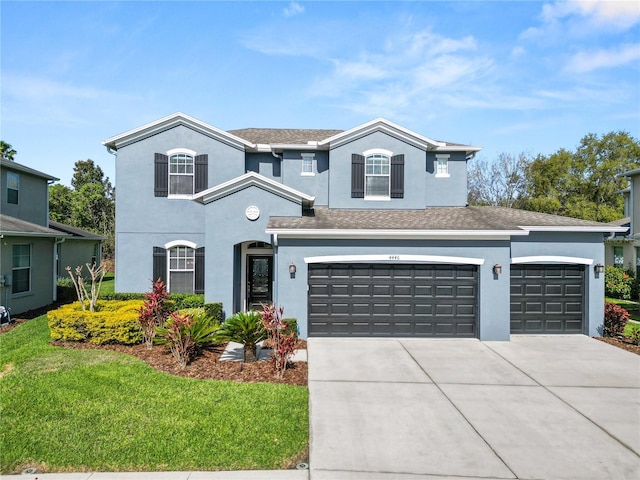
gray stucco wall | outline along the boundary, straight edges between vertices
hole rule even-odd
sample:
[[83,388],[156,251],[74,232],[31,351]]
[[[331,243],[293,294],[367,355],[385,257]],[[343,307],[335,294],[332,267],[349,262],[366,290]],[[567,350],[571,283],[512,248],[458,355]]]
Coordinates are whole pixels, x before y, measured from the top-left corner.
[[[3,166],[0,172],[0,211],[4,214],[43,226],[48,226],[48,183],[46,179]],[[19,175],[19,182],[18,205],[7,203],[7,172],[12,172]]]
[[425,206],[466,206],[468,195],[466,154],[463,152],[453,152],[449,153],[443,152],[438,154],[449,155],[448,167],[449,173],[449,177],[442,177],[436,176],[436,168],[435,164],[436,158],[436,154],[432,152],[427,152],[427,173],[425,177]]
[[53,294],[55,286],[54,275],[54,238],[14,237],[5,235],[1,245],[0,258],[0,276],[12,275],[13,259],[13,245],[26,244],[31,245],[31,288],[29,292],[13,294],[11,285],[0,289],[0,304],[10,307],[13,315],[48,305],[53,302]]
[[[360,255],[371,254],[394,255],[437,255],[485,259],[484,265],[478,267],[479,275],[479,339],[484,340],[509,340],[509,280],[508,273],[495,278],[492,271],[493,264],[509,265],[509,241],[437,241],[399,240],[312,240],[280,239],[277,258],[277,267],[280,272],[276,303],[284,307],[285,317],[297,317],[301,335],[306,338],[307,334],[307,292],[308,270],[305,257],[332,255]],[[293,262],[297,268],[296,278],[292,279],[288,274],[288,265]]]
[[[83,272],[87,273],[86,263],[91,263],[92,259],[95,255],[96,249],[100,242],[93,240],[67,239],[58,246],[58,262],[59,268],[57,273],[59,277],[69,278],[65,269],[68,265],[73,269],[78,266],[83,265]],[[96,260],[99,266],[101,259],[99,253]]]
[[314,205],[319,206],[327,206],[329,202],[329,152],[325,151],[309,152],[314,154],[315,158],[313,175],[302,175],[302,152],[284,152],[283,157],[283,164],[281,181],[286,185],[304,193],[315,197]]
[[[234,245],[249,241],[262,241],[270,244],[272,240],[265,232],[270,215],[283,216],[300,216],[302,206],[254,186],[252,186],[204,206],[206,213],[205,288],[205,300],[209,302],[222,301],[226,315],[233,314],[234,296],[234,287],[240,289],[239,278],[234,278]],[[245,211],[248,206],[257,206],[260,211],[260,217],[253,221],[246,218]],[[277,286],[278,272],[274,271],[274,277]]]

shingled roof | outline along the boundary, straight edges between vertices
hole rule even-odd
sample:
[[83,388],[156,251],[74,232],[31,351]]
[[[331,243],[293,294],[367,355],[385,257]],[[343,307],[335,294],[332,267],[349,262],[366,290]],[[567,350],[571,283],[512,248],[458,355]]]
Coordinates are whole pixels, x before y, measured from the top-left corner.
[[430,207],[420,210],[371,210],[329,209],[325,207],[317,207],[301,217],[271,217],[267,229],[276,231],[289,230],[312,230],[317,231],[346,230],[425,231],[460,231],[495,232],[524,230],[523,226],[535,230],[571,229],[608,232],[621,228],[606,224],[535,212],[500,207],[482,206],[468,207]]
[[16,218],[8,215],[0,214],[0,234],[12,236],[31,236],[54,237],[66,237],[67,234],[33,223]]
[[343,132],[343,130],[294,129],[256,128],[246,128],[248,129],[229,130],[228,133],[241,138],[255,144],[306,144],[311,141],[312,142],[320,141]]

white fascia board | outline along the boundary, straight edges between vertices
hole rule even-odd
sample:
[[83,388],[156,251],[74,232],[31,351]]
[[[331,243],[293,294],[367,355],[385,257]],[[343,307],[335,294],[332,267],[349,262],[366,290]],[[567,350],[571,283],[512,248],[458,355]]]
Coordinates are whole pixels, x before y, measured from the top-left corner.
[[306,203],[313,204],[316,198],[303,193],[254,172],[249,172],[241,176],[218,185],[197,194],[192,199],[205,204],[209,203],[248,187],[255,186],[265,189],[275,194],[299,204]]
[[445,146],[436,148],[435,151],[450,152],[461,152],[472,153],[476,152],[481,151],[483,147],[477,146],[453,145],[447,145]]
[[624,177],[629,177],[640,174],[640,168],[638,169],[634,169],[629,171],[623,172],[614,176],[617,178]]
[[408,143],[425,150],[429,150],[440,147],[446,146],[447,144],[433,140],[383,118],[378,118],[371,121],[355,127],[351,129],[328,138],[320,142],[319,145],[329,145],[331,148],[339,146],[352,140],[354,136],[363,136],[379,130],[383,131]]
[[180,112],[168,116],[107,139],[102,142],[103,145],[117,149],[158,133],[164,130],[180,125],[185,125],[203,134],[217,139],[238,149],[251,148],[255,145],[243,139]]
[[595,262],[593,259],[577,257],[559,256],[529,256],[525,257],[513,257],[511,260],[511,264],[521,264],[542,263],[546,264],[550,263],[573,264],[591,265]]
[[601,226],[519,226],[523,229],[534,232],[568,232],[591,233],[595,233],[602,232],[600,233],[617,232],[626,232],[629,227],[623,227],[609,226],[604,224]]
[[[53,238],[59,238],[72,239],[73,236],[70,234],[64,233],[57,231],[52,231],[51,233],[43,232],[31,232],[9,231],[4,231],[0,230],[0,235],[11,237],[30,237]],[[98,241],[97,239],[93,241]]]
[[326,256],[304,257],[305,264],[316,263],[406,263],[410,264],[423,263],[433,264],[434,263],[476,265],[483,265],[486,259],[471,257],[443,256],[435,255],[411,255],[388,253],[390,254],[356,255],[340,255]]
[[361,238],[374,239],[383,238],[406,239],[446,239],[469,240],[509,240],[511,236],[519,235],[520,236],[529,234],[528,232],[520,230],[506,231],[489,231],[467,230],[463,231],[449,230],[380,230],[360,229],[356,230],[352,229],[272,229],[268,228],[264,233],[271,234],[276,234],[281,238]]

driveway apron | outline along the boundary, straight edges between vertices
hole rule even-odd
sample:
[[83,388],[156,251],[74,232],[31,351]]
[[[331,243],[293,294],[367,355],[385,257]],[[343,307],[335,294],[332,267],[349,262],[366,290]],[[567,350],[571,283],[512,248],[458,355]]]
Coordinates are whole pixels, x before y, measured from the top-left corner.
[[585,336],[513,336],[510,342],[482,342],[470,339],[308,339],[311,432],[310,479],[454,479],[639,479],[640,475],[640,357]]

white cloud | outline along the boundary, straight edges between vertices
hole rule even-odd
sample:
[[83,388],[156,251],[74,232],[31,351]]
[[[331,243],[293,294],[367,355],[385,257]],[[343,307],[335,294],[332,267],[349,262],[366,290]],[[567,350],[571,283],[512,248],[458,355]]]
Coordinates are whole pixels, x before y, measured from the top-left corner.
[[565,71],[576,73],[585,73],[599,69],[617,67],[629,64],[640,60],[640,44],[628,44],[609,49],[601,49],[590,51],[582,51],[574,55],[565,67]]
[[291,17],[304,13],[305,9],[304,6],[301,5],[297,2],[290,2],[288,6],[283,10],[285,17]]
[[553,22],[558,21],[567,17],[576,16],[582,17],[595,24],[623,29],[628,29],[640,20],[640,3],[636,1],[622,0],[581,0],[577,1],[562,1],[543,5],[542,17],[545,22]]

